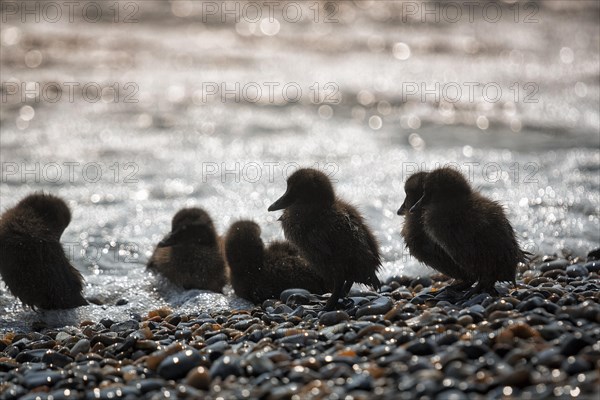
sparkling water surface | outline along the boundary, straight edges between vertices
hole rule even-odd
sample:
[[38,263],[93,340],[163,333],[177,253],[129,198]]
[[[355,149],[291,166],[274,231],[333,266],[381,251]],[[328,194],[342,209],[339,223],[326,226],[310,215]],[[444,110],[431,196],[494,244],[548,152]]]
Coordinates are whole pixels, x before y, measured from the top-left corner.
[[[187,12],[159,1],[140,2],[138,23],[23,23],[13,19],[2,25],[2,83],[99,82],[103,87],[119,83],[118,103],[111,91],[96,102],[62,99],[56,102],[10,96],[2,103],[0,146],[2,173],[0,205],[2,212],[33,191],[46,191],[66,198],[74,216],[61,241],[86,280],[85,296],[103,302],[73,311],[35,313],[18,306],[3,282],[0,286],[0,329],[23,328],[40,319],[55,325],[74,324],[85,319],[125,319],[165,305],[183,313],[251,307],[226,287],[225,295],[194,290],[186,292],[146,272],[145,265],[156,243],[169,231],[171,217],[181,207],[200,206],[210,212],[220,235],[236,220],[249,217],[261,225],[265,242],[284,238],[276,213],[267,213],[267,207],[285,191],[285,178],[298,166],[319,167],[330,175],[340,196],[359,206],[379,240],[384,261],[381,278],[399,274],[419,275],[432,273],[409,256],[399,233],[403,219],[395,214],[404,199],[403,182],[410,173],[451,163],[460,168],[480,191],[504,205],[525,249],[538,254],[583,255],[600,245],[599,28],[595,1],[538,5],[537,23],[523,24],[506,17],[494,24],[479,19],[457,23],[402,21],[396,2],[340,3],[337,23],[315,23],[306,17],[299,22],[202,21],[201,10],[195,2]],[[271,101],[265,91],[257,102],[204,95],[207,83],[265,87],[265,81],[296,85],[303,90],[298,102],[289,103],[277,92]],[[465,91],[458,102],[440,86],[439,96],[407,95],[407,89],[424,84],[431,90],[437,83],[465,89],[468,82],[499,85],[503,97],[494,103],[477,89],[471,102]],[[535,102],[525,102],[525,83],[536,84]],[[342,100],[314,102],[315,82],[323,95]],[[134,94],[135,103],[124,102],[124,96]],[[517,81],[520,94],[509,88]]]

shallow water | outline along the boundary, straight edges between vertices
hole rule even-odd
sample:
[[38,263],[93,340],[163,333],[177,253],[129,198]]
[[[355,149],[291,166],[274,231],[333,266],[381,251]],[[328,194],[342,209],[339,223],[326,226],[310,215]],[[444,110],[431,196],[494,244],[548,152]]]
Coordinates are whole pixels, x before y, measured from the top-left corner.
[[[599,26],[597,2],[540,3],[535,14],[536,23],[515,23],[505,4],[503,18],[493,24],[478,16],[470,23],[466,17],[455,23],[403,19],[401,2],[342,2],[335,13],[338,23],[315,23],[308,17],[294,24],[276,16],[277,22],[220,22],[212,15],[205,24],[200,3],[181,2],[182,9],[165,9],[167,2],[140,2],[135,23],[87,22],[79,18],[73,23],[22,22],[12,14],[2,28],[2,81],[5,94],[0,115],[1,205],[2,212],[31,191],[44,190],[67,198],[74,217],[62,238],[66,249],[86,279],[85,297],[100,299],[106,306],[91,305],[72,312],[32,313],[17,306],[4,285],[0,286],[0,328],[23,327],[40,318],[51,324],[71,324],[83,319],[122,318],[166,305],[180,311],[215,310],[250,306],[233,295],[180,290],[145,272],[145,264],[154,246],[169,229],[171,216],[182,206],[200,206],[210,211],[220,234],[236,219],[251,218],[261,225],[265,242],[283,237],[277,214],[265,210],[285,189],[285,177],[300,165],[321,167],[335,180],[339,195],[359,206],[378,237],[385,262],[381,276],[431,273],[407,254],[399,234],[402,218],[395,214],[404,198],[403,181],[411,172],[454,162],[482,192],[504,204],[525,248],[538,254],[581,254],[600,246]],[[61,100],[52,103],[51,90],[36,99],[7,94],[10,84],[27,81],[63,88]],[[75,90],[72,102],[66,99],[70,82],[118,87],[118,96],[106,88],[102,99],[94,103]],[[206,94],[224,81],[230,90],[240,83],[239,102],[231,95]],[[280,89],[286,85],[303,89],[298,102],[286,102]],[[272,100],[268,96],[269,81],[280,83]],[[493,101],[493,88],[501,88],[501,100]],[[314,104],[317,83],[324,100]],[[256,87],[263,91],[258,102],[249,101],[257,96]],[[167,11],[183,16],[161,17]],[[129,301],[125,306],[114,305],[120,299]],[[471,100],[467,88],[475,88]]]

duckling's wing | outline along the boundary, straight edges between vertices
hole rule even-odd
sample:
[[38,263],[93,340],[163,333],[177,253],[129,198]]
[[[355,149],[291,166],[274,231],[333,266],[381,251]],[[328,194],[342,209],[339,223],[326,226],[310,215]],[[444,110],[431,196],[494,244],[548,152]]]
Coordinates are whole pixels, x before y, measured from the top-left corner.
[[474,278],[489,285],[498,280],[513,280],[518,260],[514,250],[518,249],[509,223],[505,219],[503,214],[489,206],[490,202],[486,206],[486,212],[477,212],[467,215],[445,232],[444,248],[456,263],[465,271]]
[[[312,255],[312,256],[318,255],[318,258],[325,260],[329,259],[334,256],[335,250],[335,241],[337,233],[333,225],[334,224],[326,223],[310,230],[308,234],[303,235],[303,239],[310,251],[302,251],[303,254],[307,256]],[[301,246],[305,248],[305,245]],[[313,260],[314,263],[317,260]],[[315,257],[308,257],[311,258]]]
[[58,309],[73,308],[88,303],[81,295],[83,284],[83,279],[80,273],[72,266],[59,242],[29,237],[31,238],[21,238],[17,241],[11,241],[8,248],[3,247],[8,243],[2,243],[2,251],[1,256],[6,267],[2,271],[2,275],[14,295],[18,297],[26,305],[47,309]]
[[2,278],[14,296],[19,298],[25,305],[35,307],[33,296],[36,291],[35,266],[40,264],[40,255],[35,250],[35,242],[26,238],[4,235],[0,239],[0,271]]
[[147,264],[147,269],[154,271],[159,271],[163,268],[160,267],[167,265],[170,261],[172,248],[170,247],[157,247],[154,251],[152,255]]
[[321,238],[317,238],[319,237],[315,235],[308,240],[310,241],[312,246],[318,250],[321,253],[329,257],[333,256],[334,253],[333,248],[329,242],[328,242],[326,237]]
[[347,205],[344,215],[348,225],[348,231],[351,232],[354,240],[361,244],[361,247],[368,248],[369,257],[372,258],[372,261],[379,265],[381,264],[378,244],[376,239],[371,231],[367,226],[363,218],[354,207]]
[[46,271],[52,275],[48,280],[52,283],[48,290],[48,294],[51,299],[52,308],[65,309],[86,305],[89,303],[82,296],[83,285],[84,279],[80,272],[73,266],[59,243],[53,243],[48,246],[44,255],[44,262]]
[[375,237],[357,210],[349,204],[344,204],[342,214],[346,224],[345,228],[341,234],[345,236],[343,241],[350,247],[346,250],[350,253],[349,261],[352,266],[350,267],[352,280],[369,285],[377,289],[381,284],[376,274],[381,267],[381,259],[377,242]]

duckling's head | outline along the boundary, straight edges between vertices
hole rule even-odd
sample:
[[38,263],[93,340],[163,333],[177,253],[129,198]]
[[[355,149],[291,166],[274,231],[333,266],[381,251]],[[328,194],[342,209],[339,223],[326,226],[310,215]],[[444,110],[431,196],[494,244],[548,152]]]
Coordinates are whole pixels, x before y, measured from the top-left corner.
[[447,205],[445,206],[453,207],[466,201],[473,192],[466,178],[458,170],[448,167],[443,167],[435,170],[429,173],[424,180],[423,195],[411,209],[411,212],[430,204]]
[[252,221],[246,220],[241,220],[232,224],[229,229],[227,235],[227,239],[234,239],[232,238],[241,239],[260,239],[261,231],[260,226],[256,223]]
[[264,245],[260,236],[261,232],[259,225],[252,221],[246,220],[242,220],[234,223],[229,228],[225,238],[225,251],[227,260],[232,271],[252,270],[261,269],[264,250]]
[[333,187],[327,175],[315,169],[307,168],[296,170],[287,180],[287,189],[283,196],[269,207],[267,211],[274,211],[284,209],[293,205],[312,205],[331,206],[335,201],[335,196]]
[[426,172],[418,172],[413,174],[409,177],[405,183],[404,188],[406,195],[405,199],[399,210],[397,212],[398,215],[404,216],[423,195],[423,191],[424,181],[428,173]]
[[158,245],[158,247],[164,247],[180,245],[184,244],[197,243],[210,246],[216,244],[217,238],[213,222],[209,215],[203,210],[199,208],[184,208],[176,213],[172,220],[172,230]]
[[59,238],[71,221],[71,213],[66,203],[60,198],[51,194],[35,193],[26,197],[19,202],[17,206],[19,208],[29,210],[42,220],[49,231]]
[[174,215],[172,219],[172,230],[175,230],[181,227],[186,225],[197,224],[201,224],[209,226],[214,229],[213,222],[208,213],[204,210],[200,208],[183,208]]

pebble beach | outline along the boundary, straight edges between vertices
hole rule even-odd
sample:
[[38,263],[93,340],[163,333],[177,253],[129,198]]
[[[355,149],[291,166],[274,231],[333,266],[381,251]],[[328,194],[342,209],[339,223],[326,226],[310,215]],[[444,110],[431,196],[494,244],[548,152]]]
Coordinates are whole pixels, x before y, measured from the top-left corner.
[[326,299],[301,289],[286,289],[279,299],[268,300],[256,307],[215,313],[181,314],[164,307],[126,320],[83,320],[79,325],[58,329],[36,326],[34,332],[6,332],[0,339],[0,399],[154,399],[177,398],[236,399],[244,398],[279,399],[533,399],[566,398],[597,399],[600,392],[600,261],[592,257],[567,260],[548,256],[520,268],[516,287],[501,287],[498,299],[484,293],[455,304],[435,298],[435,294],[448,284],[440,274],[429,277],[390,277],[378,293],[353,289],[344,309],[327,312],[320,311]]
[[[0,278],[0,399],[408,399],[600,399],[600,55],[599,4],[596,0],[441,2],[359,0],[262,2],[222,1],[84,0],[43,2],[2,2],[0,73],[0,214],[34,191],[63,197],[73,216],[60,241],[66,255],[85,280],[82,296],[91,304],[67,311],[34,311],[22,307]],[[172,228],[172,217],[183,207],[201,207],[209,213],[220,236],[239,219],[253,219],[260,227],[265,245],[284,238],[279,215],[266,210],[284,192],[287,178],[298,167],[313,167],[329,174],[339,195],[358,207],[380,244],[382,289],[374,293],[357,284],[336,311],[322,312],[328,297],[290,288],[277,298],[254,305],[236,295],[229,285],[223,293],[179,288],[146,269],[155,247]],[[518,269],[516,285],[498,284],[498,298],[485,294],[450,302],[441,292],[451,282],[411,256],[400,233],[404,219],[396,214],[405,197],[404,184],[411,173],[456,165],[478,192],[503,206],[523,249],[535,257]],[[458,4],[461,18],[450,14]]]

